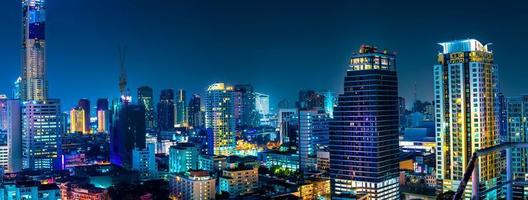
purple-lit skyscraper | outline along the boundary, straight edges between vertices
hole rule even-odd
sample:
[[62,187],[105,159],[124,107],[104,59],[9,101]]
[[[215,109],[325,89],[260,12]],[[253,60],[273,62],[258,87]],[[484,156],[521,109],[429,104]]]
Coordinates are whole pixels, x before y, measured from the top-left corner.
[[362,46],[358,53],[353,54],[344,82],[344,93],[338,96],[338,105],[334,109],[334,118],[329,125],[330,174],[332,181],[333,199],[359,199],[365,196],[369,199],[378,200],[399,199],[399,184],[398,180],[399,166],[399,111],[398,86],[395,55],[386,51],[382,51],[370,46]]

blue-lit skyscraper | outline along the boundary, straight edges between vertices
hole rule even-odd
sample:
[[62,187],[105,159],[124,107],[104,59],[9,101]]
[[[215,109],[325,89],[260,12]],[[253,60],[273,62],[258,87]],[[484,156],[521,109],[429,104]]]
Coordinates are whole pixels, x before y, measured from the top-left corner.
[[157,106],[157,110],[158,120],[157,125],[159,130],[164,131],[169,131],[174,130],[175,122],[175,111],[174,94],[174,90],[170,89],[164,89],[166,90],[162,90],[160,96],[160,100]]
[[346,75],[344,83],[344,93],[338,96],[338,105],[334,109],[334,118],[330,123],[329,149],[330,155],[330,174],[332,182],[332,199],[349,199],[367,195],[369,199],[399,199],[399,130],[398,85],[396,69],[396,59],[394,54],[379,50],[374,47],[362,45],[358,53],[353,54]]
[[137,89],[137,93],[138,105],[145,107],[145,118],[146,128],[149,129],[154,129],[155,127],[155,123],[156,121],[154,115],[154,105],[153,90],[151,87],[147,86],[142,86]]
[[175,103],[176,107],[176,125],[180,127],[187,127],[188,125],[188,120],[187,116],[188,112],[187,111],[186,98],[186,94],[185,90],[181,89],[178,90],[178,95]]
[[21,100],[46,100],[48,92],[47,89],[45,52],[45,0],[22,0],[23,23],[22,30],[23,36],[22,53],[23,51],[22,60],[21,93]]
[[145,117],[145,110],[143,106],[126,104],[117,106],[117,114],[115,115],[114,121],[110,136],[110,159],[111,163],[130,169],[132,166],[132,153],[135,148],[141,150],[146,148],[146,140]]

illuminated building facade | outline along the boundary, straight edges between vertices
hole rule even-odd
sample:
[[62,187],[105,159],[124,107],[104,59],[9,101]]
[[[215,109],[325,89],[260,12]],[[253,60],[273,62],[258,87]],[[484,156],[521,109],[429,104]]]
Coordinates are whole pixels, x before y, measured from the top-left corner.
[[217,155],[223,155],[225,156],[232,155],[235,149],[236,145],[235,120],[234,115],[234,94],[232,86],[228,86],[224,83],[216,83],[209,86],[207,90],[206,109],[206,126],[208,133],[207,140],[210,154]]
[[188,107],[188,120],[189,126],[196,128],[199,128],[204,126],[205,121],[204,117],[204,113],[201,108],[201,97],[197,94],[193,94],[189,102]]
[[22,170],[22,135],[21,124],[22,120],[21,109],[21,102],[18,100],[7,100],[6,105],[7,103],[7,111],[6,115],[8,123],[7,132],[7,142],[9,159],[8,168],[7,172],[18,172]]
[[[456,191],[473,152],[479,149],[495,146],[499,141],[499,137],[495,105],[495,99],[497,92],[497,67],[493,62],[493,53],[489,50],[487,45],[482,45],[479,41],[472,39],[468,39],[439,43],[443,47],[442,52],[438,54],[438,64],[434,66],[434,85],[436,129],[436,146],[437,158],[436,175],[443,192],[450,190]],[[480,157],[477,163],[480,167],[479,177],[482,189],[495,186],[499,175],[499,156],[496,152]],[[497,191],[490,191],[485,199],[497,199]],[[465,192],[469,196],[471,192]]]
[[323,91],[319,93],[324,96],[324,105],[323,110],[324,108],[325,113],[327,113],[330,118],[333,118],[333,114],[334,108],[336,105],[337,98],[336,97],[335,93],[331,91]]
[[47,170],[60,169],[61,163],[59,158],[60,158],[62,127],[60,117],[60,102],[54,99],[50,99],[45,101],[27,101],[23,103],[22,108],[22,159],[23,169],[42,169]]
[[153,179],[157,178],[158,173],[155,155],[155,151],[156,147],[155,144],[151,143],[150,144],[146,144],[146,148],[143,149],[135,148],[132,151],[132,170],[138,171],[140,173],[140,177],[143,179]]
[[46,100],[48,93],[46,75],[45,44],[45,0],[22,0],[23,26],[22,25],[23,41],[22,48],[23,56],[22,54],[21,99],[24,100]]
[[[506,142],[528,142],[528,95],[521,95],[523,96],[509,97],[506,100],[506,123],[507,121]],[[528,165],[525,163],[528,163],[528,150],[525,148],[512,148],[511,152],[512,158],[512,171],[514,180],[519,180],[524,181],[528,179]],[[514,189],[514,199],[524,199],[528,198],[528,188],[524,189],[524,187],[519,187]]]
[[160,100],[157,106],[158,123],[157,124],[159,130],[162,131],[170,131],[174,130],[175,120],[175,112],[174,95],[174,91],[171,89],[164,89],[166,90],[162,90],[160,96]]
[[290,108],[288,109],[279,109],[278,116],[278,120],[279,138],[280,144],[289,143],[297,144],[297,136],[296,134],[298,130],[298,111],[299,110]]
[[238,167],[240,168],[226,169],[222,171],[222,175],[219,179],[219,184],[220,184],[219,188],[220,192],[226,192],[230,194],[230,197],[234,197],[254,192],[258,186],[258,168],[254,168]]
[[248,84],[242,85],[235,85],[234,88],[234,116],[237,129],[240,129],[248,127],[254,127],[258,126],[259,122],[258,113],[256,109],[255,92],[254,94],[253,86]]
[[170,192],[171,198],[179,200],[193,200],[216,199],[216,180],[210,176],[208,171],[197,170],[193,170],[186,173],[173,175],[170,180]]
[[75,107],[77,108],[73,108],[70,112],[70,132],[73,133],[80,133],[85,134],[89,133],[89,127],[87,127],[85,121],[87,120],[85,117],[85,111],[84,109],[80,107]]
[[124,167],[128,169],[132,168],[132,152],[135,148],[141,150],[146,148],[146,133],[144,117],[145,111],[143,106],[124,104],[118,107],[118,112],[115,119],[110,135],[110,162],[116,165]]
[[181,89],[178,90],[178,95],[176,101],[176,126],[181,127],[187,127],[188,125],[188,114],[186,102],[186,94],[185,90]]
[[366,196],[370,199],[399,199],[399,184],[398,180],[399,172],[398,165],[399,153],[398,138],[399,134],[398,85],[396,69],[396,59],[395,54],[379,50],[375,47],[362,45],[358,53],[353,53],[344,83],[344,93],[338,96],[338,103],[334,110],[334,119],[330,121],[329,151],[330,155],[330,176],[332,180],[332,199],[347,199]]
[[100,133],[109,133],[110,125],[110,118],[111,116],[109,108],[109,104],[108,99],[102,98],[97,100],[97,105],[96,109],[97,113],[97,132]]
[[317,151],[320,149],[324,149],[328,147],[329,127],[328,129],[329,117],[325,112],[312,110],[313,111],[303,111],[305,110],[299,112],[299,145],[300,167],[302,173],[305,174],[316,171],[317,167]]
[[155,128],[155,123],[156,121],[154,117],[154,107],[153,90],[151,87],[147,86],[142,86],[137,89],[138,106],[139,105],[144,106],[145,108],[145,119],[147,131]]
[[179,143],[176,145],[170,147],[169,154],[169,173],[182,173],[186,172],[190,170],[194,170],[198,169],[198,162],[199,150],[194,144],[190,143]]
[[269,115],[270,111],[270,107],[269,100],[270,96],[266,94],[259,93],[255,93],[255,99],[256,109],[259,114],[263,116],[265,116]]
[[91,132],[90,129],[90,113],[91,109],[90,102],[88,99],[80,99],[78,102],[78,103],[77,107],[82,109],[84,112],[84,117],[83,121],[85,125],[84,124],[85,129],[86,130],[82,132],[86,134]]

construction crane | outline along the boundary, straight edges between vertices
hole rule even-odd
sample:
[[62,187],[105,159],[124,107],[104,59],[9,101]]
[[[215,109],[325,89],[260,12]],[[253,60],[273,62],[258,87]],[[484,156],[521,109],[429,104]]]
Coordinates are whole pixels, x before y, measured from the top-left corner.
[[122,96],[126,95],[125,92],[127,91],[125,91],[127,84],[127,77],[125,69],[125,68],[126,48],[124,47],[119,46],[118,48],[119,58],[120,72],[119,81],[119,85],[120,93]]

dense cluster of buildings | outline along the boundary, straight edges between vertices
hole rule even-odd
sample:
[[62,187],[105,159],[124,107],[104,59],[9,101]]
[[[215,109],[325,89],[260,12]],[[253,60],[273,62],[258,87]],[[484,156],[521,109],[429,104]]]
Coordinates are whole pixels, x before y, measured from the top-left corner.
[[[433,69],[434,101],[428,102],[415,99],[410,106],[398,93],[397,59],[395,53],[365,45],[352,55],[344,79],[344,91],[338,95],[330,91],[301,90],[294,105],[283,99],[275,109],[270,106],[270,96],[256,91],[250,84],[213,83],[202,93],[188,96],[185,90],[162,89],[157,98],[152,87],[140,86],[135,99],[124,89],[127,80],[122,80],[120,98],[98,98],[93,108],[89,99],[80,99],[68,112],[63,112],[60,100],[49,97],[45,53],[45,0],[22,0],[23,29],[22,74],[15,83],[13,96],[0,95],[0,199],[157,199],[162,198],[185,199],[233,199],[237,198],[260,199],[282,198],[303,199],[432,199],[456,190],[465,184],[462,180],[472,157],[477,150],[493,147],[506,142],[528,142],[528,96],[503,97],[498,88],[498,69],[489,46],[472,39],[444,42]],[[467,186],[465,197],[471,198],[471,187],[484,191],[478,198],[493,199],[508,197],[527,198],[527,189],[522,186],[514,186],[512,191],[501,186],[510,172],[513,179],[525,181],[528,176],[527,149],[513,148],[510,161],[502,152],[487,153],[476,161],[478,169],[473,175],[480,184]],[[505,162],[512,164],[512,171],[505,170]]]

